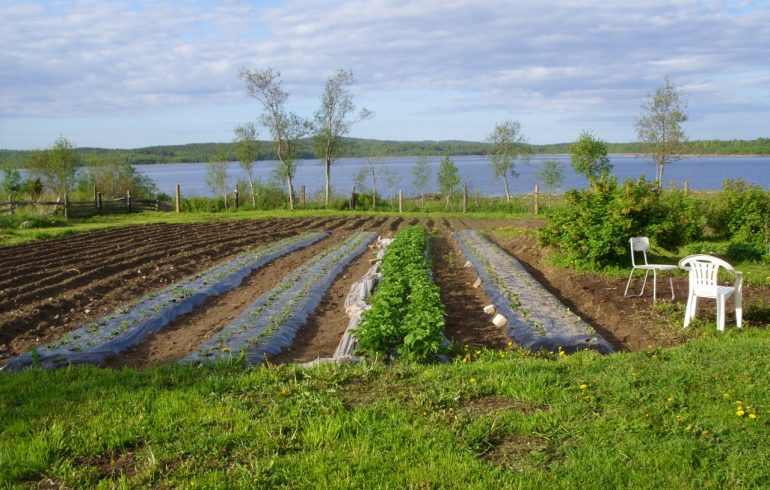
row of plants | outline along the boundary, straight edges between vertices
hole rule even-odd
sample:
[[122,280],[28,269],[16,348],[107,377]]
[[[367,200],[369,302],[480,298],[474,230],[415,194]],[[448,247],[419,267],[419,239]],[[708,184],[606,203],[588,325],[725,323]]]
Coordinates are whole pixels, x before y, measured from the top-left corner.
[[187,362],[206,363],[240,357],[251,364],[258,364],[268,355],[275,355],[291,344],[298,329],[302,327],[315,309],[338,274],[356,257],[363,253],[376,236],[374,232],[360,232],[354,234],[339,244],[326,250],[296,269],[274,288],[261,296],[232,322],[183,361]]
[[373,296],[371,309],[364,313],[363,320],[355,331],[360,351],[370,355],[396,356],[406,359],[421,362],[431,361],[446,351],[446,342],[443,334],[445,310],[440,298],[439,290],[432,280],[427,251],[428,233],[422,225],[403,228],[389,246],[381,265],[382,279]]
[[585,190],[573,190],[566,192],[564,205],[550,211],[548,223],[539,236],[540,243],[554,248],[558,253],[557,261],[562,265],[585,270],[599,270],[615,266],[625,266],[630,262],[628,241],[631,236],[648,236],[653,245],[680,255],[695,253],[716,253],[727,260],[770,260],[770,191],[742,180],[727,180],[721,192],[714,195],[692,194],[676,190],[662,191],[657,184],[641,178],[635,181],[628,180],[618,185],[617,177],[604,175]]
[[126,349],[137,344],[149,334],[159,331],[175,318],[190,311],[210,297],[224,293],[238,286],[251,272],[283,255],[308,246],[328,236],[327,232],[313,232],[295,236],[240,254],[234,258],[159,291],[143,296],[138,300],[63,336],[54,342],[14,358],[4,369],[13,370],[33,366],[52,367],[83,363],[98,364],[107,356],[117,354]]
[[474,230],[461,230],[455,233],[455,237],[466,259],[470,261],[483,285],[486,295],[492,302],[497,312],[506,319],[506,334],[524,348],[536,351],[542,350],[572,352],[579,350],[590,349],[603,353],[610,353],[614,349],[594,329],[566,307],[529,274],[519,262]]

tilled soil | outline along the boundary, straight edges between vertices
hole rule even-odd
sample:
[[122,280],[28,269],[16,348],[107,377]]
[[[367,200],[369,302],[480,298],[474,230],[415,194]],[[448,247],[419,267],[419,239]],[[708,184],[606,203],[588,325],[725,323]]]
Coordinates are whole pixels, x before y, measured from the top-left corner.
[[[306,249],[294,252],[253,273],[238,289],[208,301],[119,358],[110,360],[112,366],[148,366],[172,361],[186,355],[229,322],[252,301],[317,252],[355,231],[376,231],[384,237],[393,237],[402,227],[420,223],[433,233],[431,244],[434,276],[447,310],[446,333],[449,339],[468,345],[498,348],[508,342],[501,330],[493,326],[481,309],[488,303],[482,290],[471,287],[476,274],[462,266],[465,261],[451,236],[455,229],[490,229],[502,226],[534,228],[541,222],[527,219],[491,220],[456,218],[358,216],[285,219],[263,219],[182,224],[159,224],[123,227],[0,249],[0,365],[35,346],[47,343],[152,291],[158,290],[251,248],[307,231],[329,231],[331,236]],[[498,240],[498,244],[521,261],[537,279],[620,350],[633,350],[655,345],[673,345],[686,339],[687,331],[672,330],[663,316],[654,312],[650,296],[624,298],[625,279],[611,279],[595,274],[582,274],[548,265],[544,253],[530,234]],[[275,358],[275,362],[304,361],[331,356],[348,322],[342,304],[351,284],[360,278],[369,266],[370,254],[364,253],[339,276],[291,348]],[[745,287],[744,302],[770,300],[770,291]],[[684,300],[687,279],[682,273],[674,279],[679,302]],[[658,283],[661,297],[668,293],[668,284]]]

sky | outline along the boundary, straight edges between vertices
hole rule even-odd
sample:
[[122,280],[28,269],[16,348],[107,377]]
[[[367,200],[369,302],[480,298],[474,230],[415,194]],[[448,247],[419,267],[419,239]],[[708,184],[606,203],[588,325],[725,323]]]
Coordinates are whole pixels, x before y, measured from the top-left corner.
[[351,70],[358,81],[352,90],[356,106],[374,111],[374,117],[353,126],[349,136],[393,140],[485,140],[499,121],[517,120],[531,144],[573,142],[583,130],[610,142],[636,141],[635,125],[644,99],[668,78],[686,96],[688,120],[683,127],[690,139],[751,139],[770,136],[770,1],[643,0],[621,1],[591,0],[440,0],[408,1],[386,0],[337,1],[325,0],[253,1],[156,0],[62,1],[0,0],[0,149],[48,149],[60,135],[79,147],[132,148],[156,145],[232,141],[235,125],[257,121],[262,107],[248,95],[238,70],[278,69],[289,96],[287,108],[309,119],[318,108],[325,80],[339,69]]

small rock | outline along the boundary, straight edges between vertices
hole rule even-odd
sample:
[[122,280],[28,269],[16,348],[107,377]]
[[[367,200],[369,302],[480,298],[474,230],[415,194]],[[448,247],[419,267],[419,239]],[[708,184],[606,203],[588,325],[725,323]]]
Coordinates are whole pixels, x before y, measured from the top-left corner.
[[481,278],[477,278],[473,285],[474,288],[479,288],[481,286],[482,282]]
[[470,261],[466,261],[464,265],[465,268],[469,268],[472,267],[472,263]]
[[492,322],[495,326],[500,327],[504,327],[507,323],[507,319],[502,315],[498,314],[493,318]]
[[496,309],[494,305],[492,304],[488,305],[483,308],[484,313],[489,314],[487,315],[492,315],[496,313]]

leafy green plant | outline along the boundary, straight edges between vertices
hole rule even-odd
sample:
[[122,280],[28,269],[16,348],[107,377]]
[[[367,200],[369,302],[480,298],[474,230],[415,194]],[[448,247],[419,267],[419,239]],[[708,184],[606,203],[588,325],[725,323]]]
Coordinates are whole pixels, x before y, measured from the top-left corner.
[[546,227],[539,234],[541,244],[554,246],[560,254],[559,261],[571,267],[594,270],[628,262],[628,239],[633,236],[648,236],[654,244],[673,251],[683,244],[701,238],[703,221],[699,202],[677,191],[663,192],[653,183],[641,178],[637,181],[627,180],[618,186],[616,177],[604,175],[587,190],[571,190],[565,196],[566,205],[553,211]]
[[372,308],[365,313],[363,321],[356,330],[360,350],[372,354],[390,354],[397,352],[400,357],[421,362],[430,361],[445,350],[442,333],[444,326],[445,309],[440,299],[438,287],[432,282],[425,253],[428,236],[424,227],[414,226],[403,229],[390,246],[383,260],[382,267],[383,278],[374,295]]

